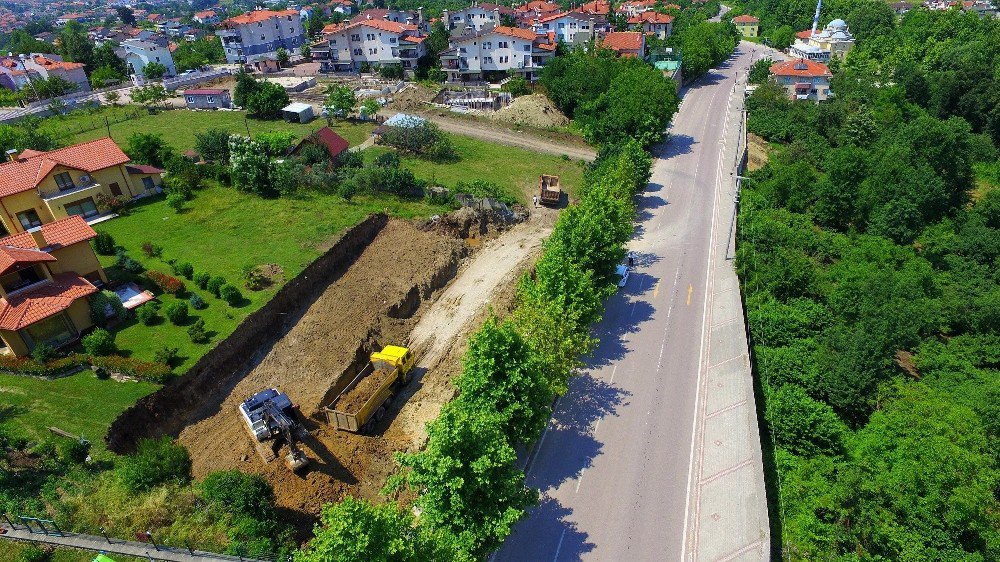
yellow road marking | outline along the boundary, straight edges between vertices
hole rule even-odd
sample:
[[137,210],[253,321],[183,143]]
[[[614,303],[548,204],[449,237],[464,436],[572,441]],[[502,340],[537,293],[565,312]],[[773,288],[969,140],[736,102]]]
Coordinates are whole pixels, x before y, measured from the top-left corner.
[[657,298],[660,283],[658,280],[655,286],[654,285],[653,298]]
[[693,293],[693,287],[690,283],[689,285],[687,295],[687,300],[686,304],[690,306],[692,291]]

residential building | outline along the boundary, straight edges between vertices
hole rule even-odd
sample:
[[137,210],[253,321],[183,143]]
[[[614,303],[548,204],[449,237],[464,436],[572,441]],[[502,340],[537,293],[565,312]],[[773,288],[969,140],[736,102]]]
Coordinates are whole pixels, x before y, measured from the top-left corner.
[[454,11],[444,10],[442,14],[442,18],[449,30],[459,30],[460,34],[467,34],[480,31],[487,26],[496,26],[501,25],[503,16],[515,18],[515,10],[507,6],[489,3],[481,3],[475,0],[472,5],[461,10]]
[[336,13],[347,15],[354,13],[355,7],[351,0],[333,0],[328,6],[329,15]]
[[626,32],[610,32],[599,38],[597,42],[597,47],[613,50],[619,57],[632,57],[645,58],[645,33],[634,31]]
[[555,54],[557,43],[554,32],[542,36],[531,30],[505,26],[499,26],[471,35],[452,38],[449,49],[441,54],[442,68],[447,73],[449,82],[486,81],[500,80],[512,73],[518,74],[530,81],[536,80],[542,68]]
[[590,2],[582,4],[577,10],[583,13],[601,16],[607,16],[611,10],[610,2],[606,0],[595,0]]
[[162,184],[162,170],[140,166],[130,166],[128,157],[110,137],[100,139],[47,152],[28,150],[10,153],[10,161],[0,164],[0,235],[15,234],[73,215],[78,215],[92,220],[101,214],[102,199],[114,197],[134,198],[157,192]]
[[913,3],[905,1],[899,1],[891,4],[891,6],[896,15],[900,16],[904,15],[914,7]]
[[734,17],[732,21],[742,36],[750,38],[758,37],[759,33],[759,19],[749,14]]
[[97,235],[82,217],[74,216],[33,228],[29,231],[0,239],[0,339],[10,352],[19,356],[29,355],[36,346],[43,343],[56,348],[77,339],[82,331],[92,326],[88,297],[98,292],[98,285],[106,284],[108,279],[88,241]]
[[813,31],[797,33],[797,40],[789,49],[789,54],[797,58],[806,58],[812,61],[826,63],[833,56],[843,57],[854,46],[855,40],[843,19],[833,19],[821,32],[811,33]]
[[804,58],[779,62],[770,65],[770,72],[775,82],[785,89],[791,99],[802,100],[823,101],[831,97],[830,82],[832,75],[827,65]]
[[416,25],[396,22],[386,19],[363,19],[347,25],[328,26],[324,30],[324,37],[323,41],[311,47],[312,57],[321,63],[320,70],[324,72],[339,71],[357,72],[365,64],[376,66],[391,64],[400,64],[406,73],[411,73],[416,68],[417,60],[427,52],[424,42],[428,36],[422,34]]
[[0,58],[0,86],[13,91],[17,91],[24,87],[29,86],[29,81],[41,77],[37,75],[31,76],[24,66],[21,58],[26,58],[25,54],[20,56],[10,56]]
[[76,91],[81,92],[91,91],[91,87],[82,63],[70,62],[64,62],[61,57],[51,54],[33,53],[21,60],[24,69],[37,75],[43,79],[48,79],[54,77],[59,77],[76,85]]
[[[545,34],[554,32],[556,40],[571,45],[585,43],[593,39],[599,23],[594,15],[572,11],[551,15],[537,20],[532,27],[535,32]],[[599,25],[603,25],[605,21],[602,17]]]
[[208,109],[231,108],[232,104],[230,93],[228,89],[204,89],[193,89],[184,91],[183,94],[187,109]]
[[253,63],[263,60],[276,58],[277,49],[283,48],[291,54],[297,54],[306,41],[306,36],[300,15],[297,10],[288,9],[282,11],[258,10],[228,19],[221,24],[223,28],[216,32],[221,38],[228,63]]
[[331,129],[324,126],[302,140],[294,147],[290,149],[289,155],[294,155],[299,153],[304,147],[312,145],[319,146],[325,149],[331,159],[335,159],[349,148],[349,142]]
[[638,28],[647,35],[652,35],[660,39],[665,39],[672,34],[672,24],[674,20],[674,16],[653,11],[645,11],[629,18],[629,24]]
[[198,11],[193,15],[193,20],[204,25],[214,25],[219,23],[220,19],[217,13],[213,10]]
[[629,17],[633,17],[639,14],[652,10],[656,4],[656,0],[629,0],[624,2],[623,2],[616,7],[616,11],[619,13]]
[[530,26],[536,19],[539,19],[563,12],[563,8],[559,4],[545,0],[534,0],[522,5],[514,8],[515,16],[521,26],[526,27]]
[[166,69],[166,76],[176,76],[177,72],[167,41],[157,41],[150,39],[140,39],[134,38],[125,40],[122,45],[125,51],[125,60],[131,74],[144,79],[144,70],[147,65],[154,62],[163,65]]
[[393,9],[375,8],[371,8],[363,11],[353,17],[349,20],[348,24],[359,23],[364,21],[379,20],[385,20],[397,23],[402,23],[414,25],[418,22],[420,16],[412,12]]

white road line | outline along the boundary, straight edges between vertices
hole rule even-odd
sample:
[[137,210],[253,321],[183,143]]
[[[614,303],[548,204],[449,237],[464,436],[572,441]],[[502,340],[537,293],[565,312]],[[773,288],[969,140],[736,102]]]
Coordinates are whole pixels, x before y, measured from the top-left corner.
[[553,558],[553,562],[557,562],[561,549],[562,544],[566,533],[566,529],[564,529],[562,533],[556,550],[555,555]]
[[575,493],[578,493],[581,485],[583,476],[586,470],[585,466],[581,471],[580,475],[577,480],[577,483],[575,489]]
[[618,364],[614,364],[612,372],[609,382],[609,384],[613,384],[614,382],[615,377]]

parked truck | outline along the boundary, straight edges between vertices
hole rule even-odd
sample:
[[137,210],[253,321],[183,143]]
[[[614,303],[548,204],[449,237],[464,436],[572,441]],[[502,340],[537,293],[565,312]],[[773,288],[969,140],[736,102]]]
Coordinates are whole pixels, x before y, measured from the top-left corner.
[[339,429],[359,433],[366,432],[385,415],[388,405],[402,387],[408,382],[410,373],[414,363],[414,357],[409,348],[387,344],[380,352],[371,353],[370,362],[334,399],[324,410],[329,424]]
[[559,180],[559,176],[544,174],[540,174],[540,200],[542,204],[556,206],[560,204],[562,196]]

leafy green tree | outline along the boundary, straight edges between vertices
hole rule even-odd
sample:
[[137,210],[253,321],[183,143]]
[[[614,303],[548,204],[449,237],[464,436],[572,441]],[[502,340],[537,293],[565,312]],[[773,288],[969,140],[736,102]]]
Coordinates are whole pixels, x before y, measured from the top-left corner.
[[199,485],[204,498],[208,501],[215,503],[233,512],[253,517],[260,520],[271,519],[275,517],[275,495],[273,489],[266,479],[259,475],[242,473],[234,470],[209,473]]
[[762,84],[767,81],[770,75],[770,67],[773,61],[769,58],[764,58],[754,62],[749,72],[748,77],[750,84]]
[[126,77],[111,67],[104,66],[99,68],[92,73],[90,77],[91,86],[96,89],[122,82]]
[[88,37],[86,29],[78,22],[74,20],[66,23],[62,28],[58,36],[58,50],[60,55],[66,60],[72,62],[80,62],[92,68],[94,49],[93,44]]
[[250,98],[254,94],[258,91],[260,83],[254,79],[252,75],[241,69],[236,75],[236,84],[233,91],[233,104],[239,107],[246,108]]
[[167,69],[163,64],[156,62],[148,62],[142,69],[142,74],[147,78],[151,80],[159,80],[163,78],[167,71]]
[[844,437],[847,433],[847,429],[830,407],[809,397],[802,388],[794,385],[784,385],[767,398],[767,419],[776,444],[798,455],[811,456],[822,454],[835,455],[842,452]]
[[229,161],[229,143],[230,133],[224,129],[210,129],[202,132],[196,133],[195,138],[195,149],[204,160],[211,162],[219,162],[227,165]]
[[[275,166],[263,147],[258,143],[246,137],[238,135],[231,135],[229,139],[229,148],[231,167],[231,180],[234,188],[241,191],[255,194],[262,197],[276,197],[279,191],[275,183]],[[218,288],[214,292],[218,297]]]
[[795,42],[795,31],[790,25],[784,25],[774,30],[771,35],[771,43],[774,48],[781,50],[787,49],[790,46]]
[[342,118],[348,118],[352,115],[358,103],[357,99],[352,89],[347,86],[337,86],[332,84],[328,87],[325,105],[327,111]]
[[259,118],[274,118],[280,115],[281,109],[289,104],[289,98],[287,93],[281,85],[269,82],[265,82],[258,84],[256,91],[249,96],[246,102],[246,108],[249,113]]
[[190,480],[191,462],[188,452],[182,445],[176,444],[168,437],[157,439],[141,439],[134,454],[118,457],[116,461],[115,474],[124,488],[131,493],[137,493],[147,491],[160,484],[171,482],[186,482]]
[[131,100],[144,106],[151,112],[158,106],[164,103],[168,98],[168,94],[161,84],[150,84],[145,86],[133,88],[130,93]]
[[279,47],[276,52],[276,59],[280,67],[288,67],[290,58],[288,51],[282,47]]
[[131,26],[136,26],[136,19],[132,9],[126,6],[116,6],[115,9],[119,19],[124,25]]
[[889,4],[875,0],[864,0],[856,3],[850,11],[844,18],[856,40],[862,43],[877,37],[889,35],[895,27],[896,16]]
[[95,71],[106,67],[111,69],[123,76],[128,75],[128,67],[125,61],[116,54],[115,49],[115,44],[110,41],[106,41],[98,47],[94,49],[92,67],[88,68],[88,72]]
[[133,161],[144,164],[147,164],[159,167],[163,167],[171,154],[171,149],[161,135],[153,133],[133,133],[127,141],[126,152]]
[[361,111],[366,117],[370,119],[374,119],[381,107],[380,103],[376,99],[372,98],[367,98],[361,105]]

